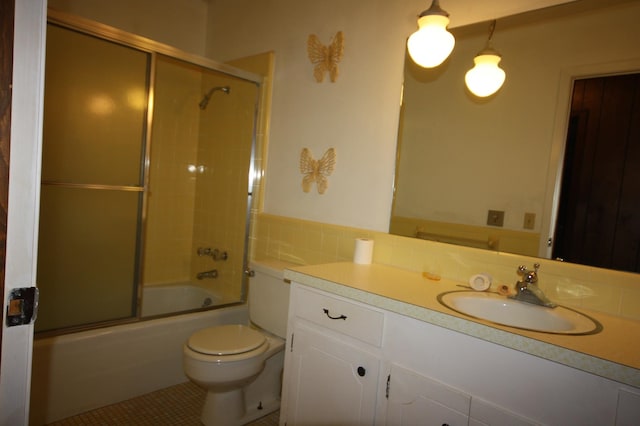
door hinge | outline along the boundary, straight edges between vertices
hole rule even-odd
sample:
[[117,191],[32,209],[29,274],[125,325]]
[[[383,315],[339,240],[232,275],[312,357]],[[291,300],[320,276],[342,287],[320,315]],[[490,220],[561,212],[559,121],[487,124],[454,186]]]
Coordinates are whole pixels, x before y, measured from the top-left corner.
[[294,333],[291,334],[290,347],[290,352],[293,352],[294,337]]
[[387,378],[386,387],[386,399],[389,399],[390,385],[390,373]]
[[38,308],[39,290],[35,287],[27,287],[23,288],[15,288],[10,291],[6,310],[7,310],[6,322],[8,327],[30,324],[36,320]]

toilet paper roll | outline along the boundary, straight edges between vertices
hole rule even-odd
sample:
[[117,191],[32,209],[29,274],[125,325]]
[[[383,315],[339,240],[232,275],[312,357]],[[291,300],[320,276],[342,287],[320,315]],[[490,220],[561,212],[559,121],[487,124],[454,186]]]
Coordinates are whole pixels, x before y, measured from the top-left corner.
[[471,288],[477,291],[484,291],[489,289],[491,285],[492,280],[491,276],[487,274],[482,273],[478,274],[472,276],[469,280],[469,284]]
[[355,241],[355,246],[354,257],[353,262],[357,264],[371,264],[373,252],[374,241],[370,239],[364,238],[357,238]]

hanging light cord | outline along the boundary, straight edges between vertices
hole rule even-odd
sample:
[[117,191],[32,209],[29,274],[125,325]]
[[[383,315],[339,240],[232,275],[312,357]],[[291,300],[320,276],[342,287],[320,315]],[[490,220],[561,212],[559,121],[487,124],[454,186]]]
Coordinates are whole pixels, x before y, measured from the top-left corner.
[[496,20],[494,20],[490,23],[489,30],[488,43],[491,42],[495,29],[496,25]]

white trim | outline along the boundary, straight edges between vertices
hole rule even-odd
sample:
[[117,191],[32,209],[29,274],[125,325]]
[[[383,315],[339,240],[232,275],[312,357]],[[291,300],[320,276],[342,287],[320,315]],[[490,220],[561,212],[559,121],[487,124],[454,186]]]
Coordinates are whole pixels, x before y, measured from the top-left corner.
[[3,322],[2,361],[0,375],[0,425],[28,425],[33,337],[33,325],[29,325],[7,328],[4,316],[7,295],[12,288],[35,285],[38,224],[40,165],[42,138],[44,75],[47,0],[15,0],[13,80],[8,217],[5,287],[3,302]]

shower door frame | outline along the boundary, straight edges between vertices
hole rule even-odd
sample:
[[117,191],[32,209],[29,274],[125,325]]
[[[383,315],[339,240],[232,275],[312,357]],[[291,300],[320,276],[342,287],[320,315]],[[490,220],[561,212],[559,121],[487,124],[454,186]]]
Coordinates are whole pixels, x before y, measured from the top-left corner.
[[[143,162],[141,170],[143,175],[141,191],[142,195],[141,213],[139,217],[139,241],[135,260],[136,266],[137,296],[135,316],[125,318],[38,332],[36,337],[42,337],[65,334],[73,332],[153,319],[158,317],[141,317],[142,293],[143,289],[141,275],[144,252],[145,228],[149,184],[150,152],[152,140],[152,132],[155,85],[155,72],[158,56],[165,56],[255,84],[257,89],[251,145],[245,226],[242,280],[240,302],[217,306],[212,309],[246,302],[248,279],[244,272],[248,270],[250,220],[255,188],[257,184],[256,155],[257,131],[259,111],[263,94],[264,77],[260,75],[193,54],[188,53],[168,45],[97,22],[55,10],[48,9],[47,23],[131,48],[149,54],[150,64],[148,71],[148,97],[146,119],[143,138],[144,145]],[[186,313],[181,311],[165,315],[166,316]]]

